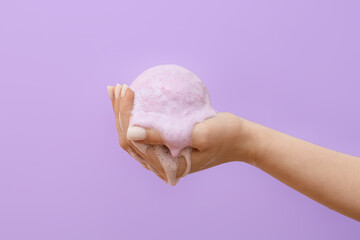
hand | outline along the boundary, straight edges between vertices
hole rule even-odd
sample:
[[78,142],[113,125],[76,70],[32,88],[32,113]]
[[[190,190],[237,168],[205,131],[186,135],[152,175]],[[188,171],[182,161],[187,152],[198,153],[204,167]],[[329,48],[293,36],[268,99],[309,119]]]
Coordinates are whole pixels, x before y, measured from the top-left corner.
[[[192,152],[191,159],[192,164],[190,173],[195,172],[215,166],[224,163],[232,161],[242,161],[250,163],[253,161],[256,151],[253,151],[254,146],[253,135],[250,130],[253,123],[229,113],[218,113],[216,117],[209,118],[202,122],[195,125],[192,132],[191,141]],[[160,133],[152,129],[142,130],[142,139],[139,139],[139,133],[135,138],[131,139],[134,135],[127,132],[134,99],[134,92],[125,85],[122,87],[118,84],[117,87],[109,87],[109,93],[114,107],[116,125],[119,135],[119,141],[122,148],[130,153],[135,159],[140,156],[144,167],[154,171],[161,179],[166,179],[166,175],[162,167],[153,150],[149,147],[146,154],[141,153],[134,145],[135,142],[153,145],[165,145]],[[177,177],[181,177],[186,168],[186,162],[183,157],[179,163],[179,169]],[[142,128],[136,127],[137,132]]]
[[[192,147],[191,161],[192,163],[190,173],[196,172],[202,170],[224,163],[232,161],[242,161],[251,163],[255,160],[254,141],[254,137],[251,131],[253,123],[229,113],[218,113],[217,116],[208,119],[195,125],[192,132],[190,148]],[[113,108],[115,115],[115,122],[119,137],[120,146],[137,160],[141,162],[144,167],[152,171],[166,182],[166,175],[152,148],[148,148],[146,154],[141,152],[134,146],[134,142],[153,145],[165,145],[160,133],[152,129],[148,129],[141,131],[144,133],[142,139],[136,138],[130,139],[133,135],[128,133],[128,127],[134,100],[134,92],[125,85],[123,86],[118,85],[115,87],[108,87],[109,94],[112,101]],[[179,169],[177,177],[182,176],[186,168],[186,162],[183,157],[179,163]],[[142,128],[136,127],[137,131]]]

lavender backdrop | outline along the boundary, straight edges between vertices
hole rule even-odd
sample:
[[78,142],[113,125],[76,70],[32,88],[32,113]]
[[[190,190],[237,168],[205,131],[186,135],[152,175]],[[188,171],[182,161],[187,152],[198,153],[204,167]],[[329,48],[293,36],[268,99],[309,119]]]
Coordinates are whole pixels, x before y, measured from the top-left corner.
[[159,64],[173,63],[185,66],[197,74],[207,85],[215,108],[220,111],[227,111],[326,147],[354,155],[360,156],[360,81],[360,2],[356,0],[297,0],[189,1],[114,1],[38,1],[1,0],[0,5],[0,150],[0,240],[43,240],[183,239],[360,239],[360,224],[324,207],[291,189],[257,169],[240,163],[228,164],[187,176],[174,188],[166,185],[153,174],[143,168],[119,147],[106,84],[129,83],[146,68]]

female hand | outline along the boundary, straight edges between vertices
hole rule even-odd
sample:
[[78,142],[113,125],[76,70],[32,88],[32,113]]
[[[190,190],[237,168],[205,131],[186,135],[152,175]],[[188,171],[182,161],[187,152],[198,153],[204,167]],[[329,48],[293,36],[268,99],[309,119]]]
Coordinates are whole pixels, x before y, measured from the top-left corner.
[[[224,163],[237,160],[238,161],[252,162],[254,151],[251,151],[252,147],[252,136],[250,133],[249,122],[230,113],[218,113],[216,117],[209,118],[202,122],[195,125],[192,132],[192,137],[190,147],[192,147],[191,161],[192,163],[190,173],[196,172],[202,170]],[[134,144],[139,143],[155,145],[165,145],[160,133],[152,129],[142,129],[138,127],[130,127],[128,133],[128,127],[132,109],[134,97],[134,92],[125,85],[122,87],[119,84],[115,87],[109,87],[109,95],[112,100],[115,117],[115,121],[119,136],[119,140],[121,147],[142,163],[144,167],[154,171],[158,176],[164,180],[166,179],[166,175],[152,148],[148,148],[145,154],[140,151]],[[182,176],[186,168],[186,162],[183,157],[180,161],[177,177]],[[137,131],[143,132],[140,134],[133,133]],[[118,95],[121,90],[121,96]]]

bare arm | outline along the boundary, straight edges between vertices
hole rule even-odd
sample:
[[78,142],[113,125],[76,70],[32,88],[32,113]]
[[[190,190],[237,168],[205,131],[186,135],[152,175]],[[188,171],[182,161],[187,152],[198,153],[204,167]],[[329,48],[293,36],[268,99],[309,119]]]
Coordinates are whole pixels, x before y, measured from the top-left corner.
[[254,138],[254,145],[259,148],[251,163],[289,186],[318,202],[332,209],[357,220],[360,221],[360,158],[333,151],[296,138],[257,124],[252,123],[248,123]]

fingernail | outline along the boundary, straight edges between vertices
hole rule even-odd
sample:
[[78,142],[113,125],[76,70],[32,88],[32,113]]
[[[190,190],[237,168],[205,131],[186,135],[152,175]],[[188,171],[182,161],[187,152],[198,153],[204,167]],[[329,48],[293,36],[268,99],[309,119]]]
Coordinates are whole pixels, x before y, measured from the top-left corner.
[[113,99],[113,95],[112,86],[107,86],[107,90],[110,98],[112,100]]
[[121,97],[124,97],[128,88],[129,87],[125,84],[124,84],[121,91]]
[[146,129],[142,128],[143,127],[132,126],[128,128],[127,133],[127,138],[131,140],[144,140],[146,137]]
[[121,85],[119,84],[116,85],[115,94],[115,98],[118,98],[120,93],[121,87]]

